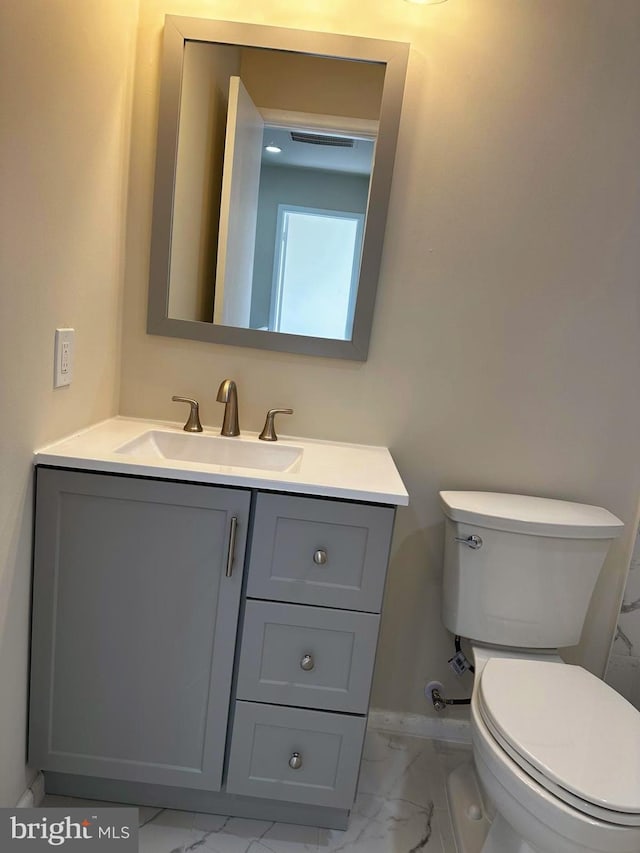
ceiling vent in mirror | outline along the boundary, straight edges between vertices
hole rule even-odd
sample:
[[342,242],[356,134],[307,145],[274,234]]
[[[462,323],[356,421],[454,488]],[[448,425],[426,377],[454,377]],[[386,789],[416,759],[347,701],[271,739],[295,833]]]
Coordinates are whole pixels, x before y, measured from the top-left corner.
[[290,135],[293,142],[325,146],[348,148],[353,148],[355,143],[354,139],[346,137],[296,131],[291,131]]

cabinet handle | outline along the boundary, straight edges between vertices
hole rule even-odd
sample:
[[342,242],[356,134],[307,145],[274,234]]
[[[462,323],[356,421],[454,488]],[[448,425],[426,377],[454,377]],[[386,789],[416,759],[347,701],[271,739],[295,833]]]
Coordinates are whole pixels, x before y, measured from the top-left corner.
[[238,521],[237,517],[231,517],[229,538],[227,559],[225,575],[227,577],[231,577],[232,575],[235,550],[237,526]]
[[306,653],[301,659],[300,664],[300,668],[305,671],[310,671],[314,669],[314,661],[312,656]]
[[288,763],[291,769],[296,770],[300,769],[302,766],[302,759],[300,753],[296,752],[293,752],[290,758]]
[[313,559],[314,563],[318,565],[322,565],[326,564],[327,560],[327,552],[323,549],[319,549],[314,552]]

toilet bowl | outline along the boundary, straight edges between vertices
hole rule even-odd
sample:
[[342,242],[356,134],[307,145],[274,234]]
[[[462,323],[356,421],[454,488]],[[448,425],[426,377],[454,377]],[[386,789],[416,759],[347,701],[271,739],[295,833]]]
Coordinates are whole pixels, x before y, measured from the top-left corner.
[[[563,664],[560,659],[548,656],[520,658],[484,648],[474,650],[476,678],[471,708],[474,765],[480,783],[497,814],[478,853],[613,853],[638,853],[640,849],[640,714],[608,686],[579,667]],[[614,765],[616,776],[611,778],[608,771]]]
[[450,803],[459,853],[640,853],[640,713],[613,690],[583,668],[563,663],[557,649],[578,643],[591,595],[611,541],[621,532],[622,523],[603,508],[529,496],[474,492],[441,492],[441,501],[446,516],[443,620],[451,632],[470,641],[476,668],[471,708],[474,767],[453,772],[468,775],[449,784]]

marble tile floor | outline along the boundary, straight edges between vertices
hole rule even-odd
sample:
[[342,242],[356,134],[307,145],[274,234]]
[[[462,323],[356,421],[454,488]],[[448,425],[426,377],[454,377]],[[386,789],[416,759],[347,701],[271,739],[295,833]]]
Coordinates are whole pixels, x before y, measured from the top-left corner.
[[[423,853],[456,853],[447,804],[445,782],[448,772],[462,762],[470,760],[470,746],[451,744],[415,737],[369,730],[367,736],[356,802],[346,831],[329,830],[288,824],[144,807],[140,807],[139,853]],[[42,806],[75,806],[88,802],[57,796],[46,796]]]

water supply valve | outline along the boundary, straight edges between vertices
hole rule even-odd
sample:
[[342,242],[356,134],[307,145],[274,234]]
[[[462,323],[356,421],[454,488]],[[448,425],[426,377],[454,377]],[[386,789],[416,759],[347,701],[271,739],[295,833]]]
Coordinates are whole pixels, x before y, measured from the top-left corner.
[[444,689],[442,683],[438,681],[430,681],[425,688],[425,695],[428,700],[432,702],[434,708],[439,712],[446,710],[446,701],[444,697]]

